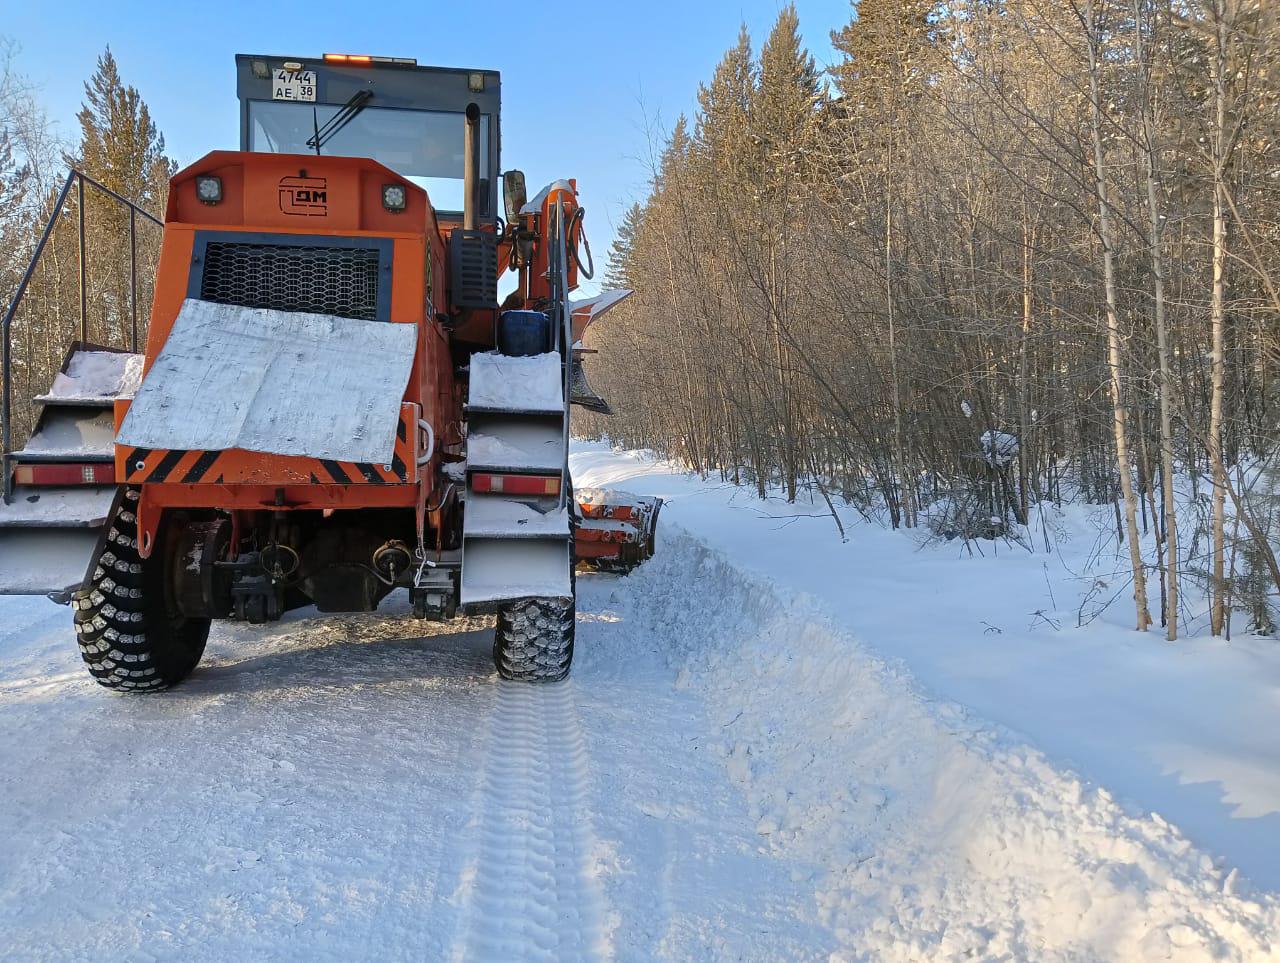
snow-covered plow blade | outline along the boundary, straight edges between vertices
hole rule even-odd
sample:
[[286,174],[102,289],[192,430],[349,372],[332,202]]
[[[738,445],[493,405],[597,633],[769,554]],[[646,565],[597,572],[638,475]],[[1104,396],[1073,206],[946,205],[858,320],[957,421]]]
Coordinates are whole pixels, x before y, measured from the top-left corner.
[[49,391],[34,400],[40,409],[34,430],[22,449],[7,454],[9,494],[0,504],[0,594],[48,594],[65,602],[69,592],[80,584],[117,492],[113,455],[113,407],[117,398],[133,393],[141,373],[142,356],[78,342],[71,347]]
[[584,488],[575,492],[580,519],[576,536],[576,559],[605,571],[628,572],[653,556],[656,545],[656,527],[663,500],[655,496],[638,496],[614,489]]

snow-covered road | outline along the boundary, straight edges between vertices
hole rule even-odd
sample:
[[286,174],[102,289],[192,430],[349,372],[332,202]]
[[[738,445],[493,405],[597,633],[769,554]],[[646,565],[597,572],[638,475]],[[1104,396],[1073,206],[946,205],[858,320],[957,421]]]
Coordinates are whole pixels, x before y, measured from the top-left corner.
[[483,620],[443,626],[410,620],[402,603],[379,615],[324,618],[304,612],[270,628],[216,627],[202,667],[188,683],[159,698],[119,698],[95,686],[77,663],[67,610],[37,598],[0,599],[0,941],[7,959],[494,959],[814,957],[831,942],[821,926],[795,917],[809,892],[766,852],[720,758],[707,750],[712,727],[701,700],[673,686],[674,673],[652,649],[626,656],[608,637],[620,628],[608,609],[615,578],[583,577],[577,672],[566,684],[541,688],[499,682],[490,668],[491,627]]
[[408,619],[402,599],[377,615],[330,617],[301,612],[272,627],[216,626],[205,661],[189,682],[161,697],[116,696],[95,686],[77,661],[68,611],[36,598],[0,600],[0,947],[14,959],[794,960],[1280,960],[1280,905],[1272,895],[1249,890],[1162,819],[1120,805],[1105,791],[1051,765],[1038,751],[953,704],[923,696],[913,680],[833,624],[822,610],[744,572],[675,526],[664,526],[658,556],[630,578],[581,577],[577,660],[571,681],[543,688],[500,683],[492,673],[484,620],[440,626]]

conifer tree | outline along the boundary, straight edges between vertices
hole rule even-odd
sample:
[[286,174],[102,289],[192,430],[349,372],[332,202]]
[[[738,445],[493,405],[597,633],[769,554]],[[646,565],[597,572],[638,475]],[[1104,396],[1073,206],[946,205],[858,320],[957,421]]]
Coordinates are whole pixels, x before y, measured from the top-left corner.
[[98,59],[94,73],[84,85],[85,99],[77,116],[81,135],[79,148],[74,157],[75,165],[113,190],[154,212],[162,210],[169,178],[177,168],[165,154],[164,138],[155,125],[149,109],[136,88],[124,82],[109,46]]
[[[170,178],[177,167],[165,154],[164,140],[138,90],[125,82],[109,47],[98,57],[94,73],[84,85],[85,99],[77,116],[80,127],[80,144],[68,162],[112,190],[159,217],[163,214]],[[129,214],[123,206],[91,189],[86,192],[86,215],[89,280],[90,338],[126,346],[131,343],[133,311],[129,265]],[[144,222],[137,229],[139,277],[148,281],[153,272],[159,244],[158,234]],[[137,312],[141,338],[150,312],[150,284],[143,283],[138,293]]]
[[609,252],[605,276],[605,287],[633,288],[634,269],[632,262],[634,248],[645,211],[638,202],[632,204],[625,213]]
[[807,149],[814,130],[815,111],[819,100],[820,83],[813,58],[803,48],[799,33],[799,23],[794,4],[788,4],[780,13],[760,56],[759,82],[754,99],[752,115],[753,125],[764,152],[769,172],[777,178],[795,173],[800,155]]

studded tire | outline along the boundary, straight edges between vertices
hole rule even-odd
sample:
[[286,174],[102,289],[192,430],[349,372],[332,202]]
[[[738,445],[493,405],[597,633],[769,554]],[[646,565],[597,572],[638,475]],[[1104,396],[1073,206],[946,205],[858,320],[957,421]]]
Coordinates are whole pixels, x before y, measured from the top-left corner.
[[181,519],[163,518],[155,547],[149,559],[139,557],[135,509],[138,497],[137,489],[123,489],[117,499],[82,586],[71,596],[79,651],[91,674],[102,686],[121,691],[142,692],[163,690],[184,680],[193,670],[203,655],[211,620],[181,617],[174,604],[167,571],[172,534]]
[[504,679],[532,682],[552,682],[564,679],[569,674],[573,656],[576,612],[575,600],[571,598],[533,598],[503,604],[498,608],[493,657],[499,675]]

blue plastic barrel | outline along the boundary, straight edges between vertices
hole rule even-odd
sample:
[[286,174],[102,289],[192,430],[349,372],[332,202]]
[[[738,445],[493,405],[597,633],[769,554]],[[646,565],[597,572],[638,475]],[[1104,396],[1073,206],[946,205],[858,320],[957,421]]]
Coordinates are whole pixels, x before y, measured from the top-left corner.
[[500,315],[497,327],[497,347],[500,353],[511,356],[525,356],[541,354],[551,351],[553,344],[553,334],[551,321],[548,315],[542,312],[526,310],[508,310]]

